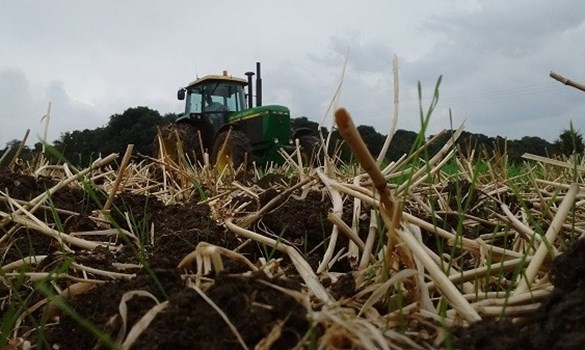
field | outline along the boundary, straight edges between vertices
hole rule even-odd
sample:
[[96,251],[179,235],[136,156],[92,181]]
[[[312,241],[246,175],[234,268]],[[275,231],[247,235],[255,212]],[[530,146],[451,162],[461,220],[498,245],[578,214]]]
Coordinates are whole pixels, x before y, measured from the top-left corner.
[[42,159],[0,171],[1,256],[0,295],[1,348],[16,349],[42,348],[77,349],[119,348],[146,349],[349,349],[451,349],[576,349],[585,343],[585,257],[582,165],[575,159],[559,160],[527,156],[526,164],[512,172],[505,153],[488,155],[460,154],[454,144],[461,130],[432,158],[425,154],[426,139],[397,162],[378,166],[352,134],[351,119],[336,120],[359,163],[343,164],[332,155],[320,158],[321,166],[309,167],[294,153],[283,166],[215,169],[190,164],[186,159],[178,163],[133,156],[131,146],[123,157],[113,154],[97,160],[86,170],[65,165],[49,165]]

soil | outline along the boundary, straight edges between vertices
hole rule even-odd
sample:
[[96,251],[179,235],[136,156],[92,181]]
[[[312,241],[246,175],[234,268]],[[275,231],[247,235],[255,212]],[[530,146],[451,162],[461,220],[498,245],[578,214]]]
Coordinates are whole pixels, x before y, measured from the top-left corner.
[[[43,255],[48,257],[34,270],[48,272],[72,262],[114,272],[119,264],[143,264],[142,268],[117,271],[136,274],[133,278],[108,281],[87,292],[66,300],[72,312],[62,311],[57,319],[45,319],[44,335],[34,331],[41,313],[34,314],[36,321],[24,323],[20,334],[36,334],[31,340],[41,348],[78,349],[106,348],[103,338],[99,337],[79,319],[88,321],[112,339],[116,339],[121,322],[120,301],[125,293],[133,291],[146,291],[155,298],[136,296],[128,302],[128,330],[159,302],[169,301],[132,346],[136,349],[231,349],[240,347],[241,340],[251,349],[263,342],[274,349],[303,348],[313,334],[322,330],[312,328],[305,306],[288,291],[301,291],[300,280],[287,257],[257,244],[240,245],[245,241],[229,232],[212,218],[208,204],[198,204],[196,199],[180,205],[165,205],[153,197],[124,193],[117,196],[111,214],[114,222],[122,229],[134,231],[144,241],[143,250],[139,251],[129,242],[120,239],[123,248],[114,252],[101,247],[91,250],[75,249],[71,252],[64,251],[55,240],[34,230],[10,232],[10,225],[5,226],[0,237],[9,233],[15,236],[0,244],[3,265],[26,256]],[[585,240],[580,240],[555,260],[551,278],[555,286],[554,291],[538,310],[533,322],[520,326],[509,320],[487,320],[452,332],[452,344],[457,349],[581,349],[585,341]],[[326,215],[331,211],[331,200],[322,192],[309,192],[304,200],[289,198],[264,216],[254,227],[297,247],[314,269],[323,255],[331,227]],[[246,266],[226,259],[224,273],[205,275],[201,290],[225,315],[241,337],[239,341],[226,321],[194,288],[186,286],[189,275],[177,267],[180,261],[202,241],[238,252],[253,262],[272,254],[281,260],[283,275],[270,277],[260,272],[251,273]],[[67,233],[99,230],[101,224],[92,218],[107,198],[97,190],[93,195],[77,187],[67,187],[53,194],[51,200],[55,208],[72,211],[79,215],[40,208],[35,216]],[[0,171],[0,189],[12,198],[28,201],[44,192],[56,183],[50,179]],[[3,279],[0,284],[0,314],[7,315],[8,301],[30,299],[31,304],[43,298],[37,289],[27,289],[19,279]],[[342,259],[331,270],[339,273],[339,278],[328,287],[335,299],[350,298],[357,292],[349,263]],[[279,194],[274,184],[283,182],[289,185],[297,179],[269,176],[255,183],[266,190],[259,200],[260,207]],[[6,201],[0,201],[0,212],[12,212]],[[59,280],[58,287],[65,288],[71,281]],[[367,227],[360,227],[359,234],[365,238]],[[150,227],[154,227],[152,241],[150,235]],[[8,293],[18,291],[18,298]],[[340,238],[338,246],[347,242]]]
[[[135,227],[155,227],[153,243],[145,245],[144,252],[136,252],[130,242],[124,242],[121,250],[113,252],[103,248],[64,253],[54,239],[33,231],[12,240],[9,245],[1,245],[2,265],[30,255],[49,255],[38,267],[36,271],[51,271],[68,259],[87,266],[112,271],[113,263],[146,264],[146,268],[130,271],[135,277],[129,280],[109,281],[86,293],[71,298],[67,301],[75,313],[115,339],[120,325],[119,308],[121,298],[127,291],[148,291],[160,302],[168,300],[170,304],[139,337],[133,348],[142,349],[231,349],[239,347],[237,340],[225,321],[191,288],[185,288],[185,277],[177,267],[182,258],[194,250],[198,243],[203,241],[233,250],[244,242],[211,219],[209,205],[199,205],[194,201],[178,205],[164,205],[153,197],[122,193],[115,200],[111,219],[122,229],[130,230],[128,222]],[[232,321],[248,347],[253,347],[278,327],[280,333],[272,345],[276,349],[292,348],[302,343],[309,329],[309,323],[304,306],[287,294],[267,286],[263,281],[292,290],[300,290],[300,279],[294,275],[289,278],[270,278],[259,272],[251,275],[239,274],[248,268],[226,260],[225,271],[216,276],[210,275],[215,282],[204,292]],[[325,232],[332,230],[327,217],[329,199],[317,192],[309,194],[305,200],[288,199],[261,220],[262,226],[306,252],[315,267],[326,246],[322,243]],[[73,211],[81,215],[59,214],[46,210],[39,210],[36,215],[47,223],[60,225],[65,233],[97,230],[100,226],[88,217],[105,202],[106,197],[97,191],[91,200],[85,191],[75,187],[67,187],[55,193],[51,199],[55,208]],[[100,342],[92,332],[81,325],[78,317],[62,313],[57,323],[48,323],[40,345],[47,348],[76,349],[100,348]],[[52,179],[39,178],[3,171],[0,175],[0,188],[16,199],[31,200],[56,184]],[[157,303],[149,297],[135,297],[128,302],[128,325],[132,325]],[[284,181],[280,176],[268,176],[257,183],[272,189],[263,193],[262,205],[279,193],[270,186]],[[256,244],[248,244],[238,252],[254,262],[268,251]],[[288,260],[277,251],[273,257],[283,258],[282,267],[288,277],[294,270]],[[3,284],[0,297],[7,298],[8,290]],[[6,203],[0,201],[0,211],[9,212]],[[33,292],[31,298],[38,301],[44,297]],[[60,287],[66,287],[65,282],[59,282]]]
[[553,291],[539,307],[530,323],[521,327],[513,323],[509,319],[480,321],[466,328],[455,332],[457,336],[456,345],[462,349],[525,349],[529,350],[546,349],[584,349],[585,343],[585,238],[580,238],[569,249],[554,260],[551,272],[551,280],[554,286]]

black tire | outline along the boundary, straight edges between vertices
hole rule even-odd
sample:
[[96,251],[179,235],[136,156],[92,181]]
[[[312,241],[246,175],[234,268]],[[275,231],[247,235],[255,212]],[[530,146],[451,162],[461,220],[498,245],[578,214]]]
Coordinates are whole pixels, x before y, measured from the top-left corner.
[[[245,162],[248,164],[251,162],[252,149],[250,141],[246,134],[241,131],[232,129],[230,135],[230,137],[226,144],[227,150],[227,154],[235,170],[236,169]],[[213,144],[211,155],[211,162],[215,167],[218,163],[218,156],[222,146],[225,143],[228,132],[227,130],[220,133],[216,138]]]
[[306,166],[313,166],[318,165],[320,159],[319,154],[320,145],[321,143],[319,138],[315,136],[311,135],[302,135],[298,137],[303,165]]
[[165,155],[176,163],[179,161],[179,155],[178,148],[182,147],[183,154],[185,154],[190,161],[203,163],[200,135],[198,128],[192,124],[186,123],[179,123],[175,124],[169,124],[158,127],[158,134],[155,140],[154,149],[155,149],[154,156],[160,160],[163,156],[163,152],[161,152],[161,142],[165,150]]

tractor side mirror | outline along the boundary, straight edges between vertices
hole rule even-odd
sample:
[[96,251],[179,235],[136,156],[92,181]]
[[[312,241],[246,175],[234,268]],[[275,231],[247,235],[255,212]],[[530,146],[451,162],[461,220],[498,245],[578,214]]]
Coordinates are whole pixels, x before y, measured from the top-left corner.
[[183,88],[182,88],[178,90],[177,95],[178,100],[184,100],[185,98],[186,90]]

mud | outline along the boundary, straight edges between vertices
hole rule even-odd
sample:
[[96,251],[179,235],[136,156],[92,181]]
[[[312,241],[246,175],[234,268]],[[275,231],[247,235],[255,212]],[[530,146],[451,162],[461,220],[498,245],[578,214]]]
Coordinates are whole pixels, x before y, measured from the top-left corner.
[[[32,340],[44,348],[78,349],[107,348],[97,335],[78,321],[84,319],[112,340],[116,339],[121,320],[119,313],[120,300],[125,293],[133,291],[147,291],[160,302],[168,300],[169,305],[138,339],[133,349],[232,349],[240,346],[225,320],[191,288],[185,286],[185,280],[177,266],[183,257],[194,250],[198,243],[203,241],[233,250],[244,242],[211,219],[209,207],[192,202],[179,205],[164,205],[154,198],[123,193],[115,200],[111,215],[112,222],[124,230],[143,228],[142,232],[134,232],[143,239],[143,250],[137,251],[132,243],[122,240],[122,250],[113,252],[101,247],[90,251],[80,249],[67,253],[62,251],[54,239],[33,230],[23,234],[17,234],[0,247],[3,264],[31,255],[48,255],[35,270],[50,272],[71,261],[94,268],[115,271],[113,263],[143,264],[145,268],[123,272],[137,274],[133,279],[110,281],[84,294],[72,298],[67,302],[75,314],[60,313],[58,321],[48,320],[44,333]],[[294,290],[300,289],[299,279],[269,278],[259,273],[247,276],[229,274],[248,270],[227,260],[225,272],[216,276],[212,273],[215,282],[204,292],[225,314],[234,325],[248,347],[252,348],[272,332],[279,331],[272,348],[291,348],[302,342],[309,328],[305,308],[290,296],[269,286],[271,284]],[[288,200],[282,203],[276,214],[268,215],[263,225],[298,246],[313,249],[323,241],[323,223],[327,221],[327,198],[312,194],[307,201]],[[51,198],[55,208],[74,211],[80,215],[54,213],[48,209],[35,212],[40,219],[51,225],[59,225],[65,233],[98,230],[98,225],[88,217],[105,202],[106,196],[97,192],[92,199],[81,188],[67,187],[55,193]],[[53,180],[4,172],[0,174],[0,188],[7,189],[11,197],[27,201],[41,194],[56,184]],[[135,297],[128,302],[128,322],[129,328],[157,303],[149,297]],[[266,251],[256,244],[249,244],[238,252],[255,262]],[[46,296],[35,291],[29,293],[20,286],[10,285],[22,291],[22,297],[37,301]],[[303,225],[299,225],[299,216],[314,212],[317,207],[319,212]],[[283,181],[278,177],[263,179],[263,185],[268,187]],[[7,298],[9,288],[1,283],[0,297]],[[0,202],[0,211],[9,212],[6,202]],[[289,273],[293,272],[285,258],[282,265]],[[68,284],[59,280],[58,285],[64,289]],[[150,228],[154,227],[154,236],[150,236]],[[31,331],[33,326],[25,324],[25,328]]]
[[[85,320],[112,340],[116,339],[121,322],[119,307],[123,294],[133,291],[149,292],[156,300],[146,297],[135,297],[128,302],[128,322],[129,328],[158,303],[168,301],[168,305],[139,337],[133,349],[232,349],[240,347],[239,341],[225,319],[191,287],[187,286],[185,272],[177,268],[178,262],[203,241],[233,250],[244,242],[213,220],[208,206],[191,202],[179,205],[164,205],[154,198],[123,193],[115,201],[111,216],[116,225],[125,230],[135,230],[142,243],[142,251],[123,239],[120,251],[109,251],[103,248],[65,252],[52,238],[33,230],[10,232],[10,225],[5,226],[0,235],[14,235],[0,245],[2,265],[30,255],[48,255],[34,270],[50,272],[73,261],[90,267],[112,271],[120,264],[142,264],[142,267],[117,272],[135,274],[135,278],[110,281],[67,301],[72,313],[61,312],[58,319],[45,319],[39,310],[22,327],[21,334],[28,332],[35,335],[31,340],[42,348],[79,349],[106,348],[103,340],[79,319]],[[270,278],[260,273],[242,273],[248,269],[226,260],[226,272],[207,276],[214,282],[204,284],[205,293],[233,324],[242,340],[250,349],[273,338],[272,349],[290,349],[307,342],[307,337],[320,331],[312,328],[306,310],[298,300],[270,285],[275,285],[292,291],[300,289],[299,278],[287,257],[252,242],[238,251],[253,262],[269,253],[283,259],[282,266],[287,278]],[[450,339],[454,349],[581,349],[585,343],[585,240],[580,240],[554,261],[551,276],[555,288],[529,321],[519,325],[509,320],[486,320],[464,329],[453,330]],[[332,227],[327,217],[331,209],[331,198],[320,192],[310,192],[302,201],[290,196],[256,223],[253,228],[294,246],[303,254],[312,267],[316,268],[327,246]],[[100,226],[90,217],[105,201],[105,195],[97,192],[90,196],[81,188],[67,187],[50,196],[54,207],[79,213],[56,212],[50,208],[40,209],[34,214],[42,220],[66,233],[97,230]],[[53,179],[38,178],[2,171],[0,175],[0,189],[11,197],[28,201],[55,185]],[[16,280],[10,286],[0,283],[0,315],[6,315],[10,301],[28,300],[28,306],[44,297],[38,290],[26,287]],[[349,263],[344,259],[334,265],[331,271],[341,273],[335,283],[322,282],[337,300],[350,298],[357,292]],[[260,194],[259,206],[264,205],[297,180],[273,175],[254,184],[267,190]],[[363,239],[367,233],[367,223],[362,222],[358,230]],[[40,320],[46,323],[43,333],[33,331]],[[9,203],[0,200],[0,211],[10,212]],[[348,243],[341,235],[336,245],[338,249]],[[351,224],[350,210],[345,210],[344,222]],[[73,282],[61,279],[57,284],[62,288]],[[457,224],[446,217],[445,227]]]
[[525,320],[521,324],[513,323],[508,319],[481,321],[467,328],[454,332],[457,336],[456,344],[459,349],[524,349],[528,350],[571,349],[584,349],[585,343],[585,239],[579,239],[566,251],[554,260],[550,276],[554,287],[553,291],[541,304],[532,317]]

